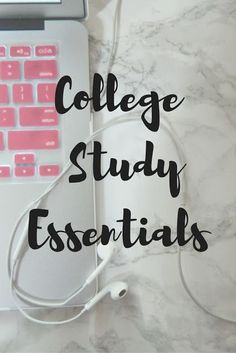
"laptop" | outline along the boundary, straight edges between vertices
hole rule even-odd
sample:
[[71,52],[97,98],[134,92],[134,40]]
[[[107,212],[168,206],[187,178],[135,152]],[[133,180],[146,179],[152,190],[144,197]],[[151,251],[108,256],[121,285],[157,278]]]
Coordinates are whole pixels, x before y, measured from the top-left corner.
[[[55,108],[55,90],[58,80],[65,75],[71,76],[73,83],[71,90],[67,90],[65,104],[71,104],[76,93],[80,90],[89,91],[88,33],[82,23],[87,15],[87,2],[82,0],[0,0],[0,211],[0,309],[14,309],[15,305],[11,295],[7,269],[7,255],[11,231],[18,217],[28,204],[40,196],[68,162],[71,149],[90,135],[90,107],[80,112],[74,109],[59,117]],[[88,276],[96,267],[96,256],[95,247],[84,247],[78,252],[73,252],[66,247],[67,237],[62,235],[66,248],[60,252],[53,252],[48,243],[38,250],[29,249],[21,261],[17,281],[18,287],[36,297],[47,299],[64,299],[82,285]],[[74,229],[84,231],[95,226],[94,197],[91,166],[83,161],[83,166],[88,172],[88,177],[83,183],[69,184],[69,175],[77,172],[72,168],[40,207],[49,211],[48,217],[40,219],[39,225],[42,229],[38,230],[38,241],[42,242],[48,237],[47,226],[53,222],[56,230],[64,230],[67,223],[71,223]],[[96,280],[68,305],[82,305],[95,295],[97,287]],[[15,242],[28,221],[28,215],[24,221]]]

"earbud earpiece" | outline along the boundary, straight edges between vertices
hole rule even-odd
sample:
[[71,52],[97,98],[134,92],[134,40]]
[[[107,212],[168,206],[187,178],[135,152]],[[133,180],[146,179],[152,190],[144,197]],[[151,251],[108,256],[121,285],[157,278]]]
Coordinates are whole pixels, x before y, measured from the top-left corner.
[[115,250],[115,246],[114,242],[110,242],[106,245],[101,244],[103,243],[99,243],[97,247],[97,254],[101,260],[103,260],[109,258],[114,254]]
[[116,282],[113,282],[104,288],[93,298],[85,305],[85,310],[89,310],[100,301],[109,293],[110,293],[110,295],[113,300],[117,300],[121,299],[126,295],[128,291],[128,287],[127,283],[120,281]]
[[127,294],[128,290],[128,286],[125,282],[121,281],[117,282],[113,282],[110,286],[110,293],[111,297],[113,300],[117,300],[121,299]]
[[98,246],[97,247],[97,252],[98,256],[102,261],[97,267],[95,271],[88,277],[86,281],[86,285],[87,285],[97,278],[100,272],[101,273],[105,266],[108,264],[112,257],[115,251],[115,246],[114,242],[111,242],[106,245],[102,245],[100,242]]

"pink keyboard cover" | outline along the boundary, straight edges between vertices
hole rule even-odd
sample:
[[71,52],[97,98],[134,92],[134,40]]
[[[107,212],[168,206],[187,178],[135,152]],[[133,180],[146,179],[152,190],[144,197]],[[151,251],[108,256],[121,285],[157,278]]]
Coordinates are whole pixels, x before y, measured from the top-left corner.
[[61,154],[61,134],[60,130],[59,117],[55,109],[55,94],[56,84],[58,77],[58,45],[53,44],[27,45],[29,44],[13,45],[0,44],[0,181],[13,180],[42,180],[49,178],[55,177],[60,174]]

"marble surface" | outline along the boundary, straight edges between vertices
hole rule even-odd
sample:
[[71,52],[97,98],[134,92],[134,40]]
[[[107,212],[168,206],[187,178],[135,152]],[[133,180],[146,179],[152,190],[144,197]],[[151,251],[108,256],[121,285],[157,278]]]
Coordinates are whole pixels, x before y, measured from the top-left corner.
[[[236,268],[235,264],[236,246],[236,188],[235,183],[236,159],[236,65],[235,58],[236,4],[234,0],[125,0],[122,6],[120,41],[113,70],[119,79],[120,88],[118,97],[126,93],[134,93],[137,98],[153,89],[161,95],[173,93],[186,98],[182,106],[170,114],[162,114],[162,119],[168,119],[183,145],[187,166],[185,171],[188,182],[187,207],[191,223],[198,222],[201,227],[211,231],[208,251],[202,254],[194,252],[191,247],[186,248],[183,255],[184,271],[190,287],[201,303],[214,313],[236,319]],[[208,316],[193,303],[184,290],[179,278],[176,247],[165,248],[157,242],[147,247],[136,246],[126,251],[119,243],[119,252],[101,278],[101,286],[111,279],[125,279],[131,288],[125,300],[114,303],[107,297],[90,313],[80,320],[66,326],[52,327],[41,327],[25,320],[16,312],[0,313],[0,353],[64,353],[107,352],[111,353],[192,352],[236,352],[236,325],[226,323]],[[130,208],[136,217],[147,216],[150,230],[164,223],[175,227],[177,209],[184,203],[181,196],[175,200],[168,196],[168,186],[166,181],[139,176],[130,182],[122,183],[117,179],[108,178],[103,185],[98,185],[98,195],[102,205],[99,209],[99,222],[110,223],[120,217],[124,206]],[[173,142],[163,129],[157,134],[149,133],[141,123],[132,123],[114,128],[103,136],[104,144],[112,155],[129,158],[133,163],[143,155],[145,139],[154,141],[159,158],[179,160]],[[109,56],[112,21],[116,2],[112,0],[90,1],[90,17],[86,24],[90,34],[91,74],[95,72],[105,73]],[[103,116],[95,116],[97,126],[112,117],[104,112]]]

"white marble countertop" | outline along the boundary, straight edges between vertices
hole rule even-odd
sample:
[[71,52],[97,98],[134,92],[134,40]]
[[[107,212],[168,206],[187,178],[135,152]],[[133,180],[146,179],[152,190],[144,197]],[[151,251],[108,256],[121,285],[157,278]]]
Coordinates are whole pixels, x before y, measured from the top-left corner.
[[[124,0],[122,8],[120,42],[113,70],[119,79],[121,95],[134,92],[137,97],[154,90],[162,95],[172,93],[186,97],[184,104],[177,110],[168,115],[176,134],[180,137],[185,150],[187,166],[186,172],[189,183],[188,208],[192,224],[196,221],[215,235],[211,237],[208,251],[202,254],[186,249],[184,256],[184,267],[189,284],[201,303],[218,314],[236,318],[236,268],[235,264],[236,246],[236,188],[235,183],[236,159],[236,63],[235,59],[236,3],[231,0]],[[206,315],[189,298],[183,288],[178,273],[176,247],[165,248],[158,242],[145,248],[138,246],[125,251],[122,247],[101,279],[101,285],[114,278],[128,281],[130,288],[129,295],[122,301],[114,303],[107,297],[91,312],[80,320],[65,326],[53,327],[41,327],[25,320],[16,312],[0,313],[0,353],[76,353],[97,352],[101,353],[202,352],[236,352],[236,325],[226,323]],[[105,224],[121,215],[123,206],[129,207],[136,217],[147,215],[152,228],[164,219],[167,224],[175,224],[177,210],[182,201],[168,198],[168,188],[165,182],[161,183],[152,178],[148,182],[146,178],[140,177],[128,183],[122,183],[115,179],[107,179],[99,191],[106,201],[99,211],[100,218]],[[105,73],[110,47],[112,21],[116,0],[90,0],[90,15],[87,25],[90,35],[91,72]],[[110,151],[116,155],[125,156],[133,160],[142,154],[145,138],[156,142],[160,156],[177,158],[172,141],[161,131],[158,138],[139,125],[127,124],[127,128],[121,127],[105,135],[104,140]],[[122,149],[119,143],[122,137]]]

